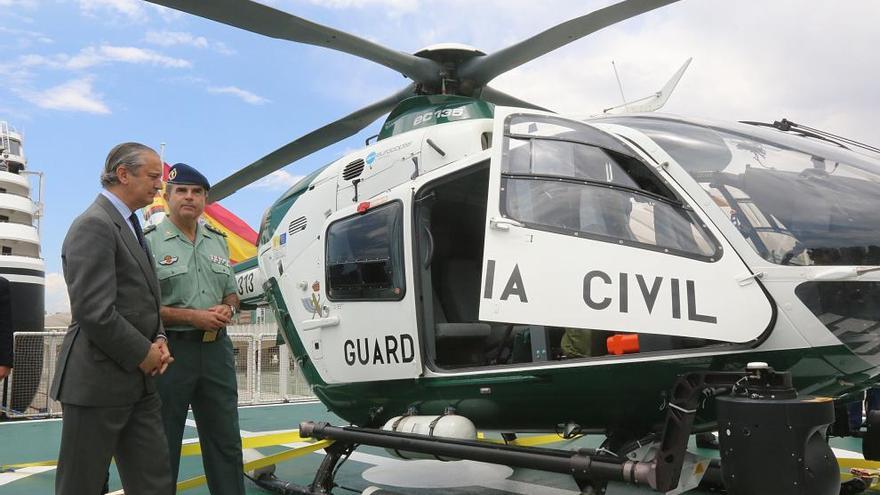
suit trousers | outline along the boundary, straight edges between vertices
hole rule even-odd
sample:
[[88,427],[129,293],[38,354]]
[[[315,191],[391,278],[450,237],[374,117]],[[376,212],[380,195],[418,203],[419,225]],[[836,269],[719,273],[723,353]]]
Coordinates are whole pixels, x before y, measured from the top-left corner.
[[56,495],[80,495],[101,493],[110,462],[114,458],[126,495],[172,495],[174,491],[170,468],[168,444],[164,435],[161,413],[161,400],[156,392],[147,394],[132,405],[113,407],[90,407],[63,403],[63,421],[60,453],[56,476]]

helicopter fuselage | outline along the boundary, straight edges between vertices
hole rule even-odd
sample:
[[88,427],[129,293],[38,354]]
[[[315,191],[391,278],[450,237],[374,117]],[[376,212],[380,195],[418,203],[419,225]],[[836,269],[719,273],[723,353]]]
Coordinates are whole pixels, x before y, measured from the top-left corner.
[[[824,172],[804,172],[799,160],[819,156],[812,142],[804,152],[783,138],[693,120],[659,116],[581,121],[534,110],[500,107],[463,97],[418,97],[390,115],[378,142],[350,154],[301,180],[266,212],[260,234],[259,263],[237,269],[241,296],[268,301],[299,367],[317,395],[335,414],[357,425],[375,426],[412,408],[420,414],[440,414],[450,406],[482,428],[543,432],[572,421],[587,429],[649,431],[662,419],[666,393],[676,376],[686,372],[743,369],[748,362],[765,361],[778,370],[791,370],[800,393],[838,397],[864,389],[877,377],[880,358],[877,309],[880,275],[872,271],[844,280],[824,280],[828,267],[878,265],[871,225],[853,228],[865,218],[850,211],[853,202],[834,203],[833,191],[878,193],[878,161],[862,156],[854,166],[827,154]],[[700,412],[700,422],[714,421],[712,408]],[[635,346],[619,346],[620,337],[634,335]]]

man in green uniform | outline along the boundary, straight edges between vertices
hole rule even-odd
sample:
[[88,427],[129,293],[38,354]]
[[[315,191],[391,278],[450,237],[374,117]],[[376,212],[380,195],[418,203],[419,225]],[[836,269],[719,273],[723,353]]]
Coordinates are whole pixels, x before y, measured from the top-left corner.
[[160,377],[157,387],[162,400],[162,414],[171,456],[171,467],[176,483],[180,464],[180,450],[188,408],[192,406],[201,444],[203,463],[209,489],[212,495],[244,494],[242,455],[237,408],[238,397],[232,343],[224,330],[239,306],[234,275],[229,265],[229,255],[225,234],[199,220],[206,204],[209,184],[206,178],[192,167],[179,163],[170,168],[164,196],[169,214],[161,223],[144,231],[155,261],[157,274],[161,287],[161,315],[176,364]]

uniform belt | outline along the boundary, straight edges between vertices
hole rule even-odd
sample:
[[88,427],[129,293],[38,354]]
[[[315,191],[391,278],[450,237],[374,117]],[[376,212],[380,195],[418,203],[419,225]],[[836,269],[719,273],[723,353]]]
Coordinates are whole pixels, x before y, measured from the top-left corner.
[[171,330],[166,331],[166,335],[172,340],[192,341],[199,342],[209,343],[217,341],[220,337],[226,333],[226,328],[222,328],[216,333],[216,337],[212,340],[208,341],[205,340],[205,334],[212,333],[199,330],[175,331]]

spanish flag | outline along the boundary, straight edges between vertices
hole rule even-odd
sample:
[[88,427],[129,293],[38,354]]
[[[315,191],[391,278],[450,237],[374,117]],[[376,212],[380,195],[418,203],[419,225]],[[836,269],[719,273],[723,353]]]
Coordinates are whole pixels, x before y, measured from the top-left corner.
[[[230,255],[230,262],[234,264],[256,256],[256,245],[258,234],[248,224],[216,202],[207,205],[202,216],[203,220],[226,234]],[[156,224],[160,222],[166,213],[166,204],[163,196],[164,192],[164,182],[167,178],[171,166],[165,163],[163,177],[163,190],[145,210],[146,224]]]

